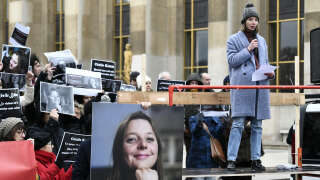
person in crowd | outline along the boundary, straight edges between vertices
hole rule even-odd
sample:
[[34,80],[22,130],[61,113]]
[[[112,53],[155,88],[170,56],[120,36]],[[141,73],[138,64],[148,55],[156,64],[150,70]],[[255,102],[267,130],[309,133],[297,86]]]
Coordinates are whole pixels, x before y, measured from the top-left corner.
[[63,162],[56,161],[56,156],[53,152],[53,145],[52,141],[53,137],[51,133],[42,128],[36,127],[29,131],[28,134],[33,140],[34,138],[34,143],[35,155],[37,163],[37,173],[39,176],[41,180],[71,180],[72,174],[72,166],[68,168],[66,172],[63,167]]
[[9,117],[5,119],[3,119],[0,123],[0,141],[18,141],[25,140],[25,133],[26,133],[23,121],[19,118],[13,117]]
[[137,84],[137,77],[141,74],[139,72],[135,71],[134,71],[130,73],[130,85],[137,87],[135,88],[138,89]]
[[[151,85],[152,87],[152,82],[150,77],[146,75],[144,81],[145,79],[145,91],[147,92],[151,92],[153,91]],[[141,74],[137,77],[136,81],[137,79],[137,84],[138,90],[142,90],[142,85],[143,87],[142,80],[143,82],[142,78],[143,79]]]
[[[191,144],[191,139],[192,135],[189,126],[189,118],[199,113],[200,111],[200,106],[198,105],[185,105],[185,115],[184,124],[185,128],[184,133],[184,141],[186,148],[186,158],[188,158],[189,151]],[[193,73],[189,75],[186,82],[186,85],[203,85],[202,81],[201,80],[200,75],[196,73]],[[187,91],[198,91],[198,89],[187,89]]]
[[41,129],[48,132],[52,135],[52,144],[54,145],[53,150],[54,153],[57,154],[59,147],[61,143],[64,132],[62,128],[60,126],[60,117],[57,110],[56,109],[52,109],[50,113],[46,113],[42,112],[35,116],[36,119],[34,123],[30,125],[27,129],[27,133],[26,137],[29,138],[30,138],[33,131],[38,131],[36,130]]
[[[218,162],[212,158],[211,153],[210,137],[205,130],[206,126],[213,137],[219,139],[221,135],[222,137],[223,131],[222,125],[224,124],[220,121],[219,117],[213,117],[209,116],[204,118],[202,114],[198,114],[194,116],[191,116],[189,120],[189,126],[191,134],[192,134],[190,150],[186,162],[186,168],[218,168],[219,166]],[[191,178],[197,180],[211,180],[215,178],[209,177],[204,178]]]
[[73,165],[72,176],[72,180],[89,180],[90,178],[90,168],[91,150],[91,139],[89,136],[89,138],[82,142],[80,145],[75,163]]
[[113,158],[113,163],[112,174],[110,178],[112,180],[121,180],[125,179],[136,180],[159,180],[163,179],[162,154],[161,142],[159,136],[155,130],[152,123],[152,119],[141,111],[137,112],[133,113],[125,120],[120,124],[117,130],[113,144],[112,152]]
[[171,80],[171,76],[169,72],[164,71],[164,72],[159,73],[158,78],[160,80],[169,80],[170,81]]
[[[201,73],[200,76],[201,76],[201,80],[204,86],[205,85],[210,86],[211,82],[211,78],[209,74],[207,73]],[[214,89],[206,89],[203,91],[208,92],[214,92]]]
[[61,120],[60,124],[63,130],[67,132],[81,134],[86,133],[82,130],[81,126],[83,126],[83,122],[81,121],[83,113],[83,109],[82,105],[75,101],[74,103],[74,107],[75,115],[71,115],[61,114]]
[[32,72],[34,76],[33,75],[32,84],[34,86],[37,79],[41,72],[41,66],[40,61],[36,54],[32,53],[30,59],[30,65],[32,68]]
[[209,86],[211,82],[211,78],[209,74],[207,73],[201,73],[201,80],[203,84],[204,85],[208,85]]
[[[265,39],[261,36],[258,33],[259,16],[253,4],[248,3],[244,10],[241,22],[243,29],[230,37],[227,42],[227,59],[229,67],[230,83],[232,85],[269,85],[269,79],[274,78],[274,72],[265,74],[266,78],[265,80],[257,81],[252,81],[252,75],[255,70],[259,68],[261,64],[269,64],[267,52],[268,50]],[[231,107],[233,123],[230,133],[227,156],[228,160],[228,164],[227,168],[230,170],[234,170],[236,166],[235,162],[237,158],[240,142],[245,120],[249,117],[251,121],[251,156],[252,164],[251,168],[254,170],[263,171],[265,168],[260,161],[261,151],[262,127],[262,119],[270,119],[270,104],[269,89],[232,89],[230,94],[231,102]]]

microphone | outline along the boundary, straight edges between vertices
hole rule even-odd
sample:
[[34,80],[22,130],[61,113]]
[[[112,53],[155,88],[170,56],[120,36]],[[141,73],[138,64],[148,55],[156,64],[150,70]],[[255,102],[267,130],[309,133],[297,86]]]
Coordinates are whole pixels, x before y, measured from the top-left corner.
[[[257,32],[255,29],[253,32],[253,39],[257,39]],[[257,47],[253,49],[254,54],[257,55],[258,55],[258,47]]]

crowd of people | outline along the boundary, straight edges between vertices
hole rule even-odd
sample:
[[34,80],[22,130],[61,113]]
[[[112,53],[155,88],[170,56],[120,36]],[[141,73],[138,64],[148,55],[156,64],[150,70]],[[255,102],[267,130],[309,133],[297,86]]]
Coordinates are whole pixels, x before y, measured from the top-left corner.
[[[262,120],[270,118],[269,90],[242,90],[236,89],[230,91],[231,105],[185,105],[185,123],[184,142],[186,149],[186,168],[210,168],[225,167],[229,170],[235,170],[236,166],[250,167],[254,170],[261,171],[266,169],[261,163],[260,158],[263,152],[262,148]],[[56,69],[52,64],[46,64],[42,70],[40,60],[36,55],[32,54],[30,60],[31,69],[24,73],[22,83],[24,87],[20,97],[21,113],[15,116],[2,119],[0,123],[0,141],[18,141],[32,139],[34,143],[34,147],[37,164],[37,174],[41,179],[90,179],[90,165],[91,139],[89,138],[81,144],[78,153],[77,161],[69,167],[65,167],[63,163],[55,160],[64,132],[69,132],[88,135],[92,135],[92,103],[102,101],[116,101],[113,97],[105,98],[109,94],[100,93],[94,97],[78,95],[74,95],[74,115],[60,114],[62,107],[60,103],[46,112],[40,110],[41,105],[40,98],[41,94],[40,87],[41,82],[53,83],[53,75]],[[135,112],[120,124],[117,130],[113,146],[113,166],[111,180],[118,180],[123,179],[152,180],[163,179],[163,169],[161,159],[161,153],[162,149],[160,139],[152,124],[151,117],[141,112]],[[274,78],[274,73],[266,73],[266,80],[256,81],[251,80],[252,73],[262,64],[268,64],[266,41],[258,33],[259,16],[253,4],[248,4],[245,8],[241,23],[244,27],[239,32],[231,36],[227,42],[227,59],[229,66],[229,75],[223,81],[223,85],[267,85],[269,80]],[[18,52],[13,52],[11,59],[6,59],[0,63],[1,78],[2,88],[9,88],[7,73],[18,72],[20,57]],[[138,91],[153,92],[151,78],[138,72],[130,72],[130,85],[134,86]],[[210,138],[204,126],[208,126],[209,131],[213,137],[219,140],[227,157],[227,162],[223,165],[211,156]],[[192,73],[187,78],[186,85],[210,85],[211,77],[209,73]],[[60,97],[55,91],[48,89],[48,101],[60,102]],[[172,80],[169,72],[163,72],[157,78],[161,80]],[[229,112],[224,115],[215,115],[209,114],[218,111]],[[199,92],[204,91],[199,89],[189,89],[190,92]],[[215,92],[207,88],[206,92]],[[222,92],[229,92],[229,90],[222,90]],[[12,78],[9,83],[14,83]],[[16,77],[10,74],[10,78]],[[146,161],[139,161],[146,158]],[[202,178],[208,180],[211,178]]]

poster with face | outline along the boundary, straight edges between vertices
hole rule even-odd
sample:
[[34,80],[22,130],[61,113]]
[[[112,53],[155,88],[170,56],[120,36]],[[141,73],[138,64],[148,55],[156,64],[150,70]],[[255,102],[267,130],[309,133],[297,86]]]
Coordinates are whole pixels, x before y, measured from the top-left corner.
[[4,73],[17,74],[25,74],[27,73],[30,59],[31,49],[27,47],[14,46],[8,45],[3,45],[2,48],[2,56],[1,60],[0,71]]
[[95,72],[85,70],[70,68],[66,68],[66,84],[69,86],[73,86],[74,88],[74,94],[81,95],[92,96],[96,96],[99,92],[103,92],[102,91],[101,73]]
[[[120,179],[131,179],[129,177],[133,172],[129,169],[142,169],[140,168],[152,169],[163,175],[164,179],[181,179],[183,144],[183,135],[184,111],[183,107],[153,106],[146,111],[142,110],[141,105],[129,104],[93,103],[92,125],[91,154],[91,179],[94,180],[112,176],[112,169],[121,173]],[[162,166],[164,171],[159,170]]]
[[74,108],[74,98],[73,87],[71,87],[60,85],[49,83],[41,82],[40,85],[40,108],[41,112],[48,112],[48,113],[53,109],[57,109],[59,113],[73,115],[75,115]]

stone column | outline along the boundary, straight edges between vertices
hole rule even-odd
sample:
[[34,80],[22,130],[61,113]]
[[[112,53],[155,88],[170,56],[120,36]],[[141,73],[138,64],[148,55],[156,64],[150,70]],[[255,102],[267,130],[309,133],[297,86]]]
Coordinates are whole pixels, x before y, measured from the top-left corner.
[[36,53],[43,62],[48,62],[43,54],[45,52],[51,51],[55,51],[55,17],[56,5],[55,1],[49,0],[9,0],[9,36],[11,36],[14,27],[17,22],[30,27],[30,33],[28,37],[26,46],[31,48],[32,53]]
[[[309,0],[305,0],[305,13],[304,18],[305,16],[304,23],[304,83],[305,85],[310,84],[311,84],[311,79],[310,81],[311,76],[310,67],[311,64],[310,59],[310,32],[311,30],[319,27],[320,25],[319,19],[320,17],[320,4],[315,1]],[[317,89],[311,90],[306,89],[305,92],[307,94],[319,94],[320,90]]]
[[227,30],[228,28],[228,1],[213,0],[209,0],[208,3],[209,3],[208,26],[208,72],[212,80],[211,84],[216,85],[221,85],[225,76],[228,75],[228,66],[226,54],[226,42],[229,35]]
[[65,18],[65,49],[70,49],[76,57],[80,63],[84,65],[84,69],[90,69],[91,58],[106,59],[112,59],[112,41],[113,19],[113,6],[112,1],[98,0],[65,0],[64,4]]
[[6,1],[4,0],[2,2],[1,0],[0,9],[0,44],[5,44],[6,36],[6,30],[5,25],[7,16],[6,9],[7,8]]

